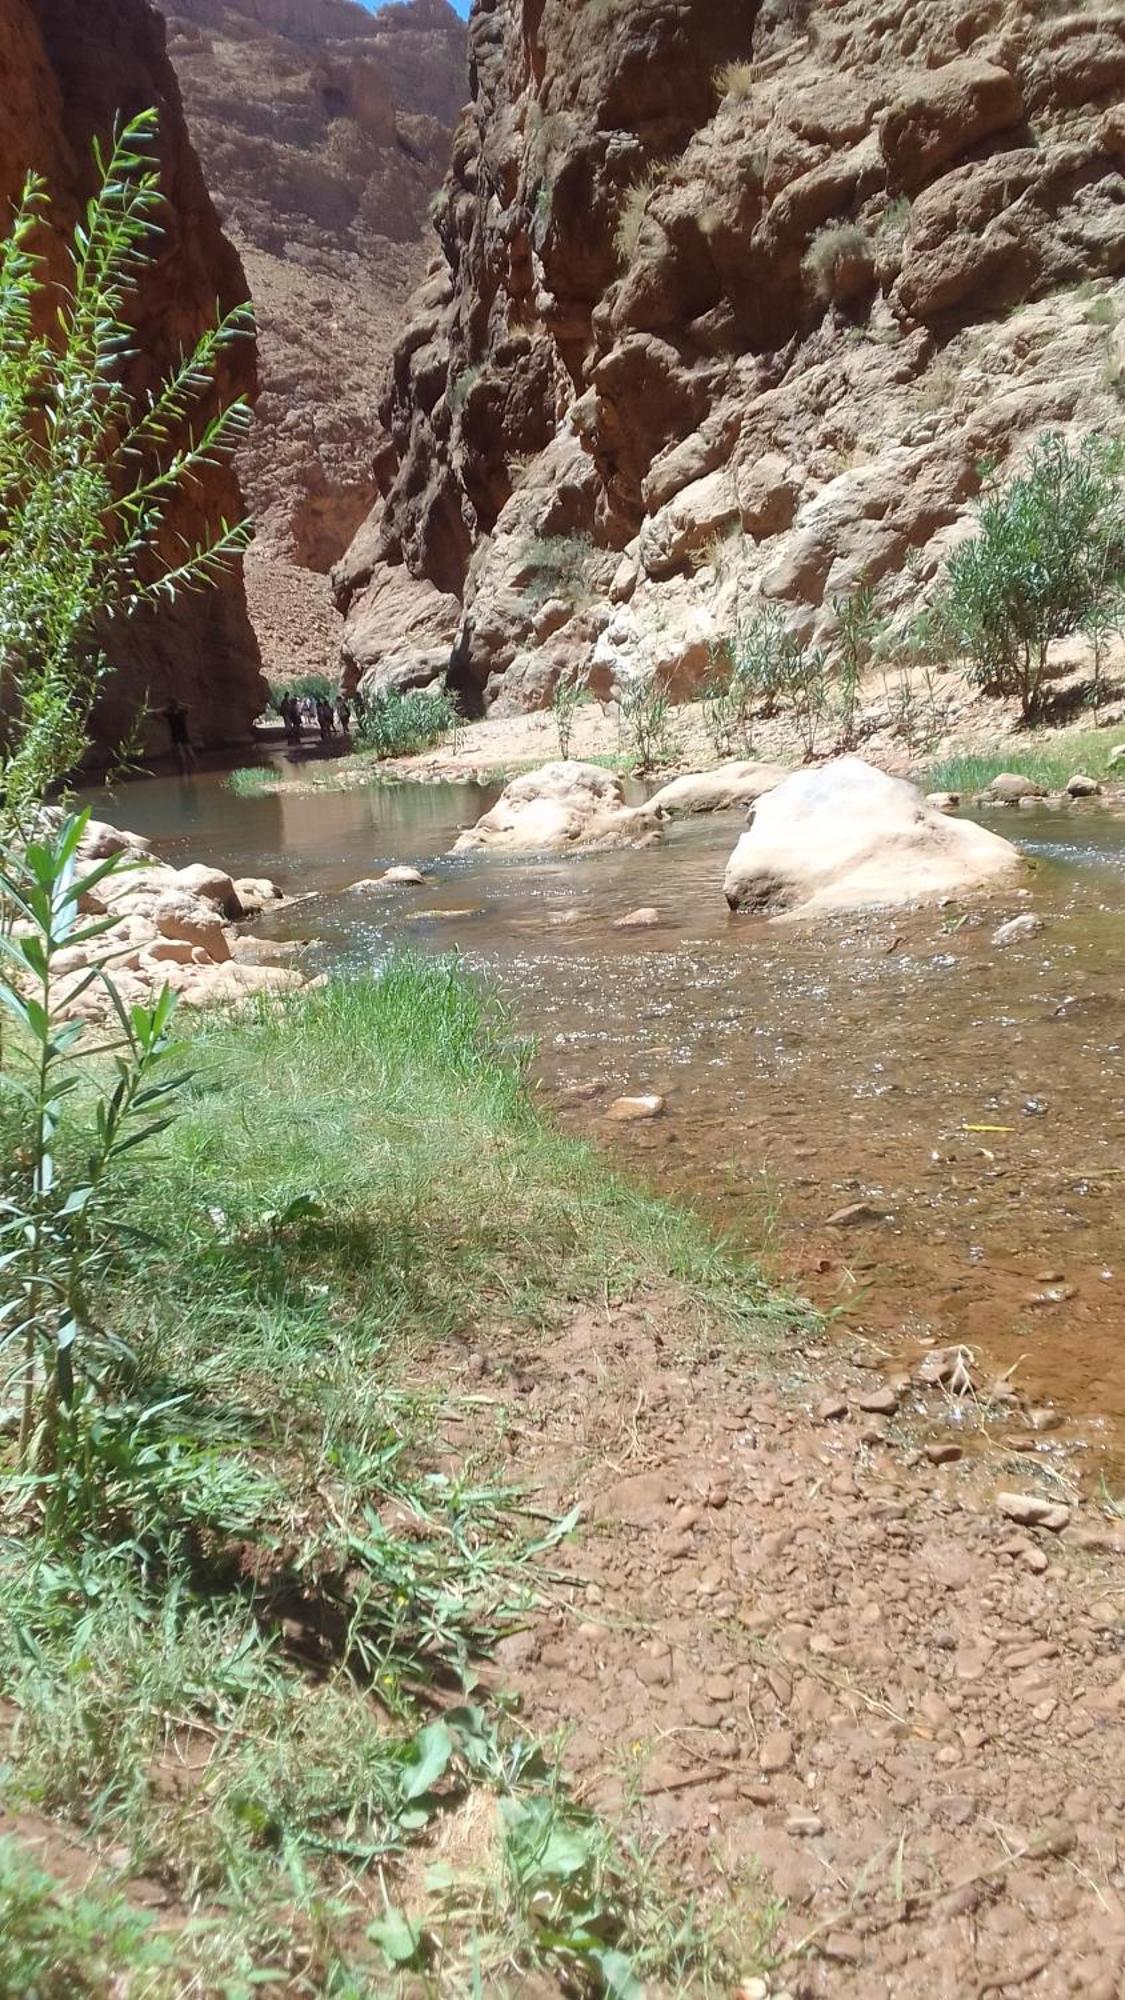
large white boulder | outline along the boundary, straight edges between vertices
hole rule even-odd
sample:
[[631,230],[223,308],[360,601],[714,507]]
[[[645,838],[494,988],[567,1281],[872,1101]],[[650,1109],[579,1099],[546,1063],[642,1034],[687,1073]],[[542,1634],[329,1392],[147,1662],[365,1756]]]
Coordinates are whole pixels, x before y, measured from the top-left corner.
[[496,804],[456,840],[453,853],[493,850],[516,852],[555,852],[577,847],[628,846],[650,844],[661,839],[661,816],[650,806],[628,807],[620,777],[595,765],[574,761],[553,762],[511,781]]
[[733,760],[705,772],[686,774],[672,780],[655,793],[649,801],[649,805],[673,817],[719,811],[753,804],[761,795],[777,786],[788,775],[784,767],[752,760]]
[[739,840],[727,868],[723,889],[730,907],[766,914],[815,914],[839,910],[930,902],[1010,883],[1018,878],[1026,865],[1015,846],[971,821],[952,818],[928,804],[914,785],[889,776],[850,755],[791,775],[757,802],[749,829]]

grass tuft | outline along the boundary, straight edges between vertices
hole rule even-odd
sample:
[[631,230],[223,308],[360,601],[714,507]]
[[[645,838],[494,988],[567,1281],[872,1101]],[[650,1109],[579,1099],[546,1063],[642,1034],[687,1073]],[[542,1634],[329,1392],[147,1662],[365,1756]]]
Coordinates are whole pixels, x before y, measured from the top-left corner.
[[924,767],[918,779],[926,790],[955,792],[965,798],[984,791],[1000,773],[1011,772],[1027,777],[1053,792],[1063,791],[1070,777],[1081,771],[1100,781],[1109,775],[1109,760],[1121,737],[1119,730],[1064,732],[1025,742],[1015,742],[976,752],[956,753]]

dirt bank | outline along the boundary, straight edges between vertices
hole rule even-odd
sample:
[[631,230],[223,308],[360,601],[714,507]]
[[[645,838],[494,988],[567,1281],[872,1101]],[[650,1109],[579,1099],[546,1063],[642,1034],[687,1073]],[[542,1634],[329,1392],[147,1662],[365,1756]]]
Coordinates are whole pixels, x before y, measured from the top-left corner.
[[[503,1643],[497,1679],[519,1685],[533,1727],[564,1730],[582,1797],[663,1835],[683,1886],[699,1891],[702,1918],[727,1905],[746,1942],[744,1996],[791,1994],[795,2000],[957,2000],[1029,1993],[1041,2000],[1118,2000],[1125,1991],[1125,1878],[1121,1837],[1125,1748],[1125,1526],[1094,1507],[1070,1514],[1063,1532],[1017,1526],[996,1504],[1001,1490],[1056,1498],[1025,1458],[931,1464],[932,1427],[874,1413],[887,1403],[878,1379],[825,1351],[776,1375],[757,1358],[729,1350],[684,1361],[675,1300],[644,1295],[620,1309],[583,1312],[546,1348],[513,1342],[469,1351],[464,1365],[494,1412],[506,1474],[538,1485],[549,1507],[581,1500],[589,1523],[562,1562],[571,1582],[525,1633]],[[480,1418],[452,1431],[468,1442]]]

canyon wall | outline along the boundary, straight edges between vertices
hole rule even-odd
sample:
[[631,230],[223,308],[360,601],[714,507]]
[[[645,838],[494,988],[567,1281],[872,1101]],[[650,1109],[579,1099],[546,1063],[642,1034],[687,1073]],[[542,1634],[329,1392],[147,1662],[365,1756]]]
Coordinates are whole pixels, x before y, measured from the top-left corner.
[[[222,233],[188,137],[175,77],[166,55],[163,20],[147,0],[19,0],[0,0],[0,203],[6,211],[30,167],[45,174],[53,199],[52,226],[39,245],[55,278],[62,272],[64,239],[92,188],[91,140],[109,136],[115,119],[154,105],[161,115],[158,148],[165,205],[158,251],[143,276],[132,311],[138,337],[130,377],[139,394],[152,387],[215,316],[248,297],[239,258]],[[217,588],[185,596],[106,632],[106,648],[113,669],[94,722],[99,741],[114,743],[127,733],[138,713],[176,696],[189,707],[195,737],[215,744],[244,738],[263,701],[258,649],[247,615],[241,572],[235,569]],[[168,521],[169,551],[183,538],[195,540],[222,517],[239,519],[244,511],[237,478],[230,468],[217,467],[177,503]],[[225,401],[255,392],[254,342],[247,340],[227,351],[218,386]],[[151,748],[167,749],[167,728],[155,719],[143,732]]]
[[737,623],[764,602],[831,648],[837,603],[860,581],[876,583],[891,610],[916,603],[965,525],[985,460],[1002,467],[1040,430],[1119,427],[1125,371],[1125,13],[1105,5],[1072,10],[1046,0],[629,0],[476,0],[470,31],[471,98],[435,214],[436,250],[395,353],[381,414],[393,444],[378,462],[383,494],[334,575],[351,675],[406,685],[446,672],[470,706],[512,711],[545,703],[561,671],[580,667],[603,694],[624,676],[653,669],[679,694],[697,688]]
[[425,269],[427,206],[447,167],[451,131],[467,94],[466,29],[445,0],[415,0],[371,14],[349,0],[166,0],[170,49],[179,76],[189,123],[226,230],[244,258],[259,319],[261,390],[254,432],[241,464],[256,523],[259,555],[325,572],[344,550],[377,495],[373,466],[383,444],[377,407],[383,369],[402,322],[406,300]]

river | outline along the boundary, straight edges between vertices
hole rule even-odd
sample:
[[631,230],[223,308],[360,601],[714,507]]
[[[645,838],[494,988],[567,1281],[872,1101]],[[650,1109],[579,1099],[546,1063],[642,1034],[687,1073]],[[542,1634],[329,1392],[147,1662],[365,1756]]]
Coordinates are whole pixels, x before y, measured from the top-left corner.
[[[1122,1002],[1122,902],[1125,889],[1125,817],[1102,805],[1010,810],[989,818],[1036,862],[1029,896],[1008,895],[964,912],[925,910],[782,924],[728,915],[719,885],[741,822],[734,814],[675,825],[664,848],[531,862],[447,856],[453,839],[496,795],[475,785],[407,785],[237,798],[216,774],[137,781],[110,798],[92,795],[95,811],[152,838],[164,859],[212,861],[236,874],[267,874],[304,899],[270,919],[271,934],[312,938],[318,964],[374,964],[396,945],[461,952],[469,968],[495,978],[538,1045],[538,1071],[565,1124],[610,1144],[663,1190],[692,1199],[732,1238],[765,1252],[767,1268],[840,1316],[852,1347],[887,1365],[913,1359],[928,1340],[969,1345],[987,1382],[1008,1376],[1034,1403],[1054,1403],[1067,1414],[1066,1447],[1090,1446],[1080,1465],[1125,1470],[1125,1014]],[[425,891],[349,893],[348,885],[394,861],[426,865],[434,879]],[[615,1126],[603,1114],[620,1091],[663,1094],[665,1114],[647,1125]],[[1044,917],[1043,933],[1004,948],[991,943],[1000,920],[1027,908]],[[641,904],[661,911],[658,928],[618,932],[613,920]],[[829,1225],[829,1216],[862,1200],[883,1218],[852,1229]]]

